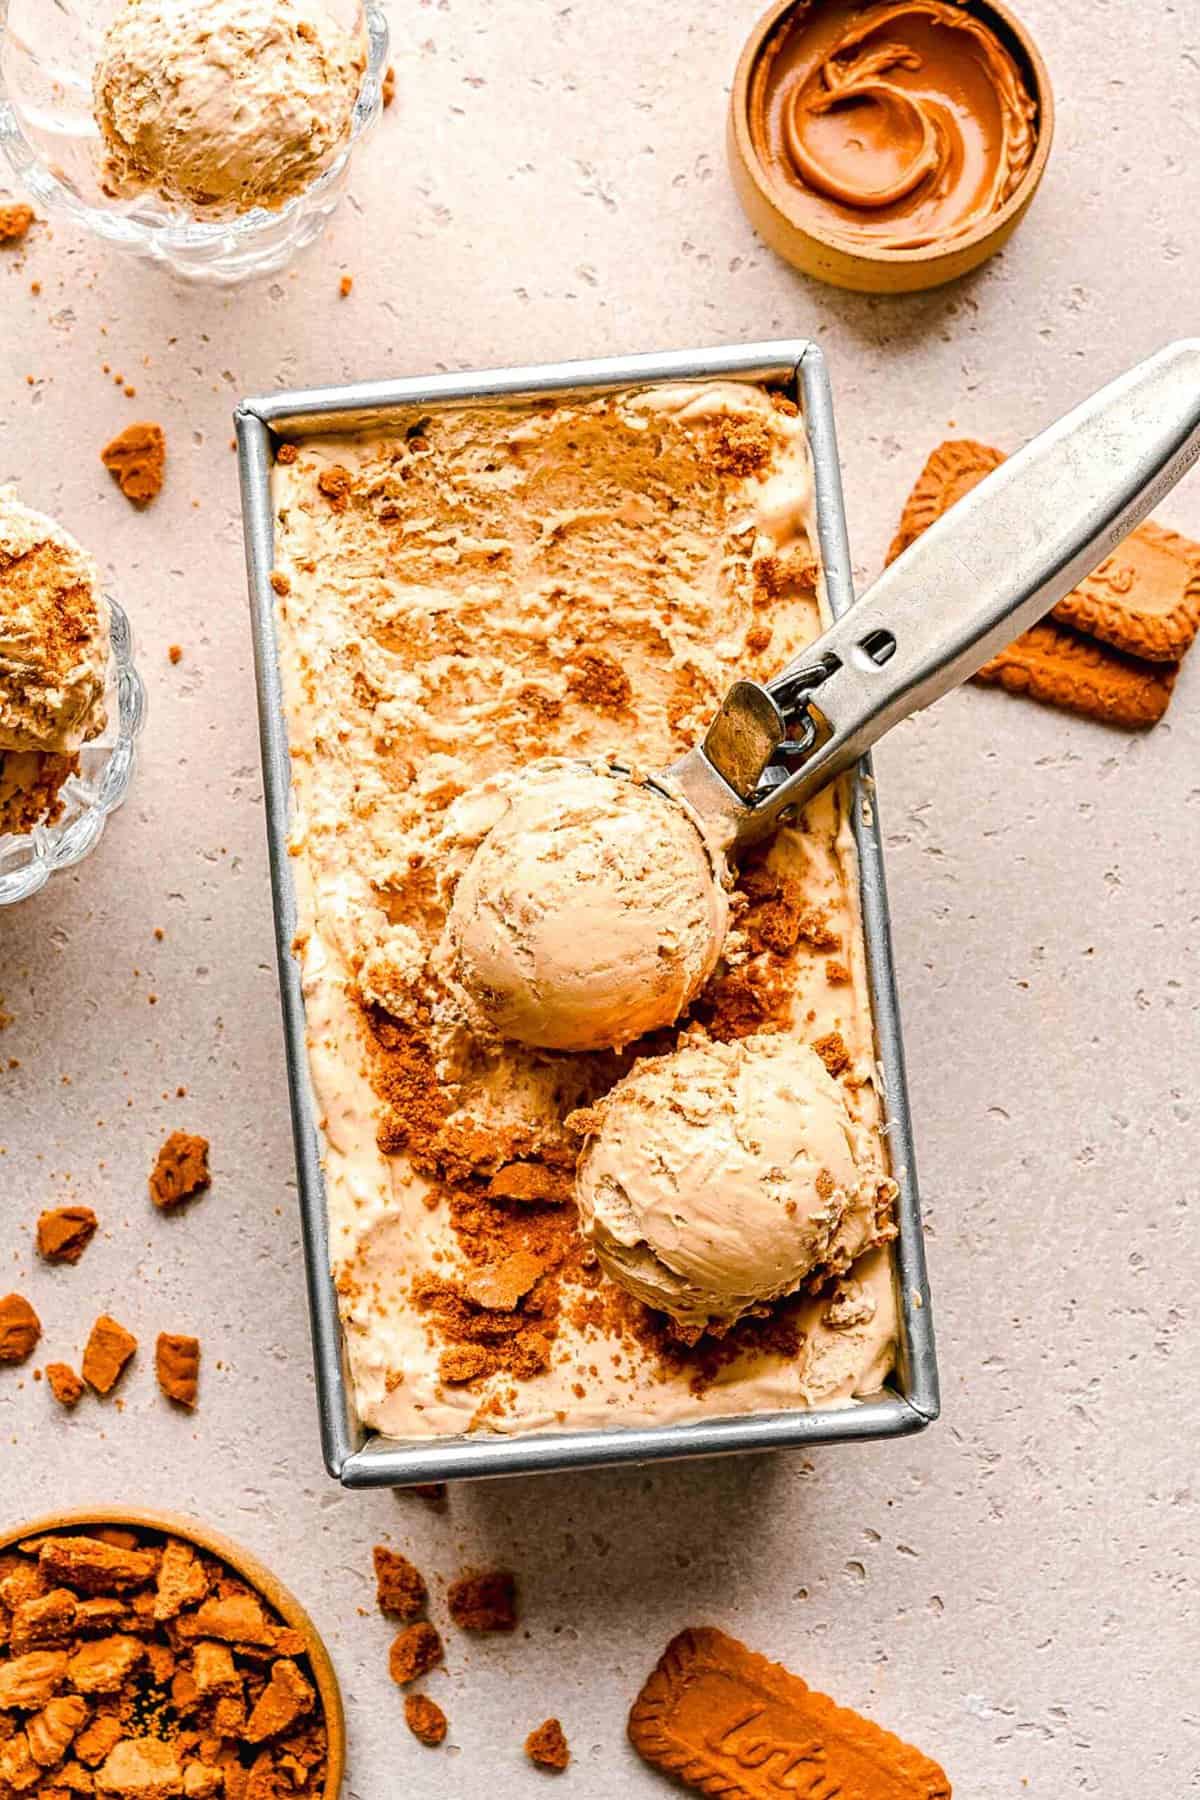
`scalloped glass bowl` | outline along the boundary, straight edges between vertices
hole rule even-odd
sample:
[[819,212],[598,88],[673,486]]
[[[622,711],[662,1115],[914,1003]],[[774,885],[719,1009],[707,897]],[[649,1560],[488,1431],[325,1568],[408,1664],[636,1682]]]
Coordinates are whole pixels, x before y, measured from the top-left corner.
[[0,0],[0,145],[22,186],[45,211],[65,216],[120,249],[159,264],[186,280],[226,286],[279,271],[318,237],[344,195],[353,153],[380,113],[389,39],[387,21],[374,0],[324,0],[331,14],[348,28],[365,27],[369,47],[367,68],[346,147],[309,188],[277,212],[258,208],[231,220],[206,220],[149,194],[126,200],[111,199],[100,187],[100,135],[92,114],[92,72],[99,44],[120,0]]
[[111,600],[111,655],[108,688],[108,724],[103,734],[80,750],[81,772],[69,778],[61,791],[65,811],[53,826],[37,826],[27,835],[0,834],[0,906],[16,903],[39,891],[55,871],[76,865],[94,849],[103,833],[108,817],[125,801],[135,766],[135,741],[145,719],[146,701],[144,686],[134,666],[132,632],[124,610]]

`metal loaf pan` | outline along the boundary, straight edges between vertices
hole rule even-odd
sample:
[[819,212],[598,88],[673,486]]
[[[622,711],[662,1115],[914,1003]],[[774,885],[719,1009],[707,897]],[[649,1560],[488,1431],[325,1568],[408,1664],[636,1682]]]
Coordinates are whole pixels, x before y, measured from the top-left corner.
[[346,1487],[396,1486],[901,1436],[920,1431],[937,1417],[939,1404],[936,1360],[892,954],[877,797],[868,762],[854,776],[853,825],[861,871],[861,897],[880,1082],[892,1168],[900,1187],[898,1240],[893,1248],[901,1334],[896,1375],[879,1397],[827,1409],[791,1410],[660,1426],[396,1441],[366,1432],[356,1414],[331,1274],[319,1133],[307,1062],[304,1002],[291,946],[298,922],[289,854],[290,766],[276,640],[273,513],[270,478],[275,445],[284,440],[384,427],[411,410],[598,392],[639,384],[727,377],[789,384],[805,416],[814,466],[817,524],[829,604],[838,615],[854,603],[830,386],[820,348],[800,339],[280,393],[244,402],[236,414],[280,982],[323,1452],[328,1469]]

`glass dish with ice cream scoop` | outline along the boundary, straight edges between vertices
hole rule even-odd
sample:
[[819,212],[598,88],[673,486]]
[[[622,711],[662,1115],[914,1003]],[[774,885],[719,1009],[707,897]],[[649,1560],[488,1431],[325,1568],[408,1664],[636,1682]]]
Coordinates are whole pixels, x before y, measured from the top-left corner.
[[228,286],[279,270],[317,238],[344,195],[353,152],[379,115],[388,50],[388,25],[378,6],[358,0],[136,0],[56,0],[0,0],[0,147],[34,203],[77,222],[106,241],[191,281]]
[[[136,739],[144,721],[146,706],[145,689],[134,665],[132,632],[125,612],[110,598],[110,654],[106,699],[107,723],[103,731],[79,750],[79,768],[62,786],[57,797],[62,810],[52,823],[36,823],[26,832],[0,831],[0,906],[11,905],[39,891],[55,871],[76,865],[94,849],[102,836],[108,817],[124,802],[134,772]],[[0,752],[0,801],[7,784],[29,778],[37,758]]]

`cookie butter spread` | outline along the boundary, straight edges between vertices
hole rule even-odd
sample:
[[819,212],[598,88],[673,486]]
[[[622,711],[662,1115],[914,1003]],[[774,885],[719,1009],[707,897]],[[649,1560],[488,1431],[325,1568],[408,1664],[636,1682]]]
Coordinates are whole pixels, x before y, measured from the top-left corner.
[[900,250],[957,240],[995,214],[1017,189],[1034,155],[1037,110],[1012,53],[985,21],[952,0],[887,0],[867,7],[843,0],[820,5],[801,0],[784,17],[764,47],[751,87],[750,127],[759,156],[787,214],[853,246]]
[[[679,1033],[662,1031],[616,1050],[577,1054],[527,1047],[472,1028],[438,954],[457,885],[483,838],[509,811],[530,763],[553,757],[593,763],[615,752],[644,769],[664,768],[699,738],[734,675],[768,676],[820,631],[820,580],[808,533],[812,491],[804,424],[790,399],[752,384],[717,382],[630,390],[594,400],[415,413],[384,435],[282,445],[274,475],[280,656],[292,756],[299,957],[329,1209],[331,1252],[360,1412],[368,1425],[395,1436],[640,1423],[832,1402],[876,1390],[892,1364],[895,1324],[889,1251],[891,1182],[883,1146],[846,787],[834,786],[770,844],[744,857],[729,901],[733,926]],[[820,1289],[761,1306],[722,1333],[692,1337],[611,1280],[576,1219],[576,1163],[605,1099],[634,1066],[708,1039],[725,1045],[773,1033],[819,1057],[832,1079],[822,1103],[855,1134],[854,1176],[879,1204]],[[824,1231],[816,1205],[796,1233]]]

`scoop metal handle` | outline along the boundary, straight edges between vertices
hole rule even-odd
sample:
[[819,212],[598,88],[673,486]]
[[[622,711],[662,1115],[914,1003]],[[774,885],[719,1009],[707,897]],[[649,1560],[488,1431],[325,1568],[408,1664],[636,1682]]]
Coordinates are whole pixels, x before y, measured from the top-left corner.
[[696,808],[741,841],[767,832],[785,809],[799,807],[851,765],[898,721],[941,698],[1071,591],[1147,514],[1200,457],[1200,338],[1172,344],[1093,395],[999,466],[902,554],[869,590],[800,657],[766,685],[743,681],[732,687],[703,743],[668,772]]

